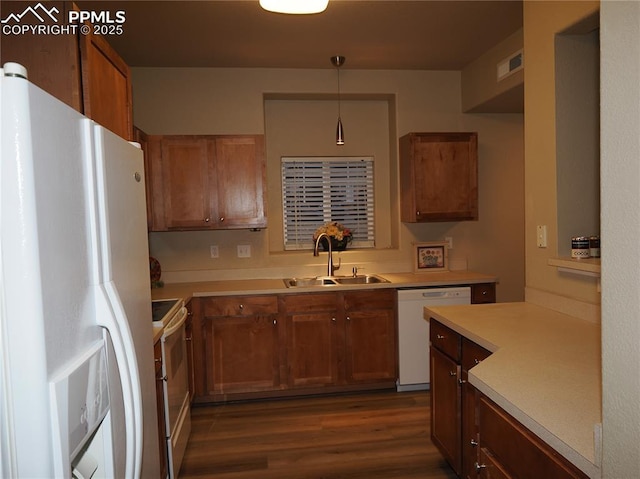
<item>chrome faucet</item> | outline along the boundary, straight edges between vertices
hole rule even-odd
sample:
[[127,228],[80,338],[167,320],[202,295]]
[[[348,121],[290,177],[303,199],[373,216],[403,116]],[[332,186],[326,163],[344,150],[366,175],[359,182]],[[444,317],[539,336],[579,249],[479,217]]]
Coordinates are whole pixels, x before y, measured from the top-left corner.
[[334,271],[340,268],[340,264],[341,260],[340,259],[337,267],[334,267],[333,263],[332,252],[331,238],[328,234],[323,232],[316,239],[313,255],[317,257],[319,254],[318,247],[319,249],[319,243],[322,238],[327,237],[328,249],[327,275],[330,277],[334,276]]

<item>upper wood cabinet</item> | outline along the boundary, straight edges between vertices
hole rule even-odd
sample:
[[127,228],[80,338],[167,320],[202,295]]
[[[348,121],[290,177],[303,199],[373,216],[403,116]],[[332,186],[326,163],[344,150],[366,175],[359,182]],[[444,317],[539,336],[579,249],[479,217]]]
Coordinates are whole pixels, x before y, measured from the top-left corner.
[[410,133],[400,138],[401,213],[402,222],[411,222],[476,220],[478,216],[477,157],[477,132],[456,132],[454,133]]
[[150,191],[151,231],[266,228],[264,137],[259,135],[215,136],[156,136],[150,135],[147,144]]
[[[91,33],[85,35],[77,34],[41,35],[24,34],[18,35],[3,35],[0,63],[13,62],[22,64],[27,70],[30,81],[75,109],[127,140],[133,140],[132,103],[132,92],[129,68],[119,55],[111,48],[105,38]],[[0,14],[3,19],[10,13],[22,13],[28,6],[33,6],[33,2],[22,2],[4,1],[0,3]],[[57,8],[60,21],[67,19],[69,10],[77,9],[72,2],[46,2],[48,8]],[[52,18],[46,18],[44,24],[54,23]]]

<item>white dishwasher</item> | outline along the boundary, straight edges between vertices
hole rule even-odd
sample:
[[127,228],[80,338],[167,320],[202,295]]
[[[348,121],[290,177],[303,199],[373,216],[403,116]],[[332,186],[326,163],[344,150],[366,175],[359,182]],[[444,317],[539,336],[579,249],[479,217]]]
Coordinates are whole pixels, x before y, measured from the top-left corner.
[[423,307],[470,304],[471,296],[471,287],[445,287],[439,288],[404,289],[398,290],[398,325],[399,347],[399,379],[397,383],[397,391],[407,391],[429,389],[430,385],[429,342],[429,322],[423,318]]

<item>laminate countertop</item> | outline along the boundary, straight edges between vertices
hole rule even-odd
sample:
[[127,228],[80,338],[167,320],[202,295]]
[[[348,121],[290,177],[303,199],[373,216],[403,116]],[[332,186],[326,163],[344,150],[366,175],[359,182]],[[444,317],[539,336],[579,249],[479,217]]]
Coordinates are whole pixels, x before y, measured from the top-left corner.
[[469,371],[469,382],[590,477],[601,477],[600,465],[601,449],[601,368],[600,325],[525,302],[456,306],[432,307],[424,309],[425,320],[434,318],[467,338],[492,352],[491,356]]
[[465,270],[461,271],[428,272],[424,273],[374,273],[389,281],[388,283],[381,283],[362,285],[338,285],[299,287],[287,288],[283,279],[251,279],[177,283],[165,284],[164,287],[151,289],[152,299],[183,298],[186,302],[193,297],[199,297],[229,295],[270,294],[312,292],[346,290],[393,288],[415,288],[424,287],[455,286],[459,285],[498,282],[495,276]]

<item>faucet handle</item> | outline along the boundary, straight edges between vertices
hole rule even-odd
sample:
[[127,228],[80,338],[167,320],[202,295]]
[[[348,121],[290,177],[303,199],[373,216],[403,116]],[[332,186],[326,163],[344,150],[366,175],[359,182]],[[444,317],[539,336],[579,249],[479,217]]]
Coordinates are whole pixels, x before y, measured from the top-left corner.
[[332,266],[331,276],[333,276],[333,274],[336,270],[340,269],[341,263],[341,258],[338,258],[338,264],[336,267],[333,263]]
[[352,273],[353,277],[356,277],[358,274],[359,270],[364,269],[365,269],[364,267],[360,267],[354,266],[352,269]]

